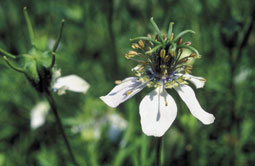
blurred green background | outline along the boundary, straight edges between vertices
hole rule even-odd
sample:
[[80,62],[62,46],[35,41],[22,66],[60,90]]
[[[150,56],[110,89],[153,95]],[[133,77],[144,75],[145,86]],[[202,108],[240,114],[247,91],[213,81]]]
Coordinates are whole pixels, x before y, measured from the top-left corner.
[[[255,101],[255,32],[252,26],[254,19],[254,1],[230,0],[177,0],[85,0],[36,0],[32,1],[24,0],[0,0],[0,47],[16,55],[24,53],[30,48],[29,38],[26,24],[23,14],[23,7],[27,6],[28,10],[36,36],[36,44],[41,49],[52,48],[52,44],[59,31],[61,19],[66,19],[63,37],[57,55],[57,67],[62,69],[62,75],[76,74],[88,81],[91,87],[85,95],[69,92],[63,96],[54,95],[69,139],[78,162],[81,166],[153,166],[155,161],[155,138],[146,136],[142,133],[138,107],[141,100],[151,89],[146,89],[116,109],[112,109],[102,102],[99,97],[109,92],[114,86],[114,81],[133,75],[130,69],[136,64],[125,59],[124,55],[131,49],[129,39],[138,36],[145,35],[149,33],[154,34],[149,19],[152,15],[162,32],[166,32],[170,21],[175,22],[174,33],[187,29],[195,30],[196,35],[185,35],[184,41],[190,40],[203,57],[194,64],[193,74],[207,78],[205,87],[196,91],[197,97],[204,109],[214,115],[216,119],[212,125],[205,126],[192,116],[186,106],[173,89],[169,91],[174,98],[178,106],[178,115],[175,121],[163,138],[163,149],[162,160],[165,166],[208,166],[212,165],[233,166],[251,166],[255,164],[255,127],[254,123],[255,111],[254,107]],[[44,125],[33,131],[30,127],[30,114],[33,107],[39,102],[44,100],[30,85],[23,75],[13,71],[4,62],[0,56],[0,166],[67,166],[71,164],[52,112],[50,112]],[[120,116],[127,121],[127,128],[111,135],[112,124],[105,120],[112,114]]]

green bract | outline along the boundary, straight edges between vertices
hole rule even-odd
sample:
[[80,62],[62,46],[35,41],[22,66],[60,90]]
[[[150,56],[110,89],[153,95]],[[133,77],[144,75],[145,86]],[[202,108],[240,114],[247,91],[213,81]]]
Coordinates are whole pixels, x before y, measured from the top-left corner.
[[[24,14],[28,28],[30,40],[32,47],[28,53],[22,54],[18,56],[13,55],[0,48],[0,52],[5,55],[3,57],[7,64],[13,69],[24,74],[35,89],[40,92],[47,92],[49,89],[51,84],[52,72],[55,63],[55,59],[56,51],[60,41],[62,35],[64,23],[64,20],[62,20],[61,29],[57,40],[52,50],[41,50],[36,47],[35,43],[35,39],[33,29],[27,12],[27,8],[25,6],[24,9]],[[19,59],[19,66],[23,67],[19,67],[10,62],[8,58],[15,59]]]

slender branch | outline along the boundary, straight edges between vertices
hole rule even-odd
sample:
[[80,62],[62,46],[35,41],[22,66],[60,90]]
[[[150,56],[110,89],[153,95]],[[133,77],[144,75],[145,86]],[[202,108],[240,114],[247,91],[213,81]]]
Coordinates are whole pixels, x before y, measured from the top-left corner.
[[10,57],[8,58],[16,59],[16,56],[11,54],[12,53],[10,53],[6,51],[1,48],[0,47],[0,52],[6,56]]
[[159,36],[159,37],[162,42],[163,44],[164,42],[164,40],[160,31],[157,25],[154,21],[153,17],[151,17],[150,21],[152,24],[155,30]]
[[162,137],[158,137],[157,139],[156,150],[156,166],[160,166],[160,160],[161,156],[160,158],[161,150]]
[[53,50],[51,51],[56,52],[57,49],[60,41],[62,37],[63,31],[65,20],[63,19],[61,23],[61,26],[58,38],[55,44],[54,45]]
[[20,72],[25,74],[25,70],[19,67],[15,66],[15,65],[10,63],[9,59],[5,56],[3,57],[6,62],[8,66],[15,70],[15,71]]
[[55,52],[51,52],[52,60],[51,64],[49,68],[49,69],[53,68],[55,64],[55,58],[56,60],[55,56],[56,58],[56,53]]
[[253,4],[253,9],[252,9],[250,21],[249,19],[244,27],[244,31],[240,38],[239,45],[237,48],[237,51],[236,56],[235,63],[238,63],[240,61],[242,49],[246,44],[248,40],[252,30],[254,24],[255,16],[255,8]]
[[66,135],[60,118],[58,113],[56,104],[55,103],[54,99],[51,94],[52,93],[49,92],[45,93],[45,95],[48,101],[49,102],[55,117],[60,130],[60,132],[63,138],[67,149],[71,158],[72,162],[74,166],[78,166],[77,162],[76,161],[73,153],[69,142]]
[[170,38],[172,34],[173,28],[174,23],[172,22],[170,22],[169,25],[168,33],[167,40],[171,41],[170,40]]
[[30,19],[28,15],[27,8],[28,7],[24,7],[23,12],[24,10],[24,14],[28,29],[30,40],[33,47],[35,43],[34,42],[34,33]]

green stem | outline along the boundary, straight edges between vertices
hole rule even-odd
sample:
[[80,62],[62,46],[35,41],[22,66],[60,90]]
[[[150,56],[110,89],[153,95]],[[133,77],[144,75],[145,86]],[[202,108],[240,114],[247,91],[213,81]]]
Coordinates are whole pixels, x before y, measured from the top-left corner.
[[35,43],[34,42],[34,33],[30,19],[28,15],[27,8],[28,7],[24,7],[24,10],[23,8],[25,18],[27,25],[28,30],[30,39],[32,45],[33,47]]
[[151,17],[150,21],[152,24],[155,30],[159,36],[160,39],[163,44],[165,43],[161,33],[157,25],[154,21],[153,17]]
[[0,53],[5,54],[3,55],[10,57],[8,58],[16,59],[16,56],[15,56],[8,52],[0,48]]
[[161,156],[160,158],[161,150],[162,137],[158,137],[157,139],[156,150],[156,166],[160,166],[160,160]]
[[72,162],[74,166],[78,166],[77,162],[76,161],[73,153],[69,142],[66,135],[60,118],[58,113],[56,104],[53,97],[52,96],[50,92],[47,92],[45,95],[48,101],[49,102],[55,117],[60,130],[60,132],[64,140],[64,142],[71,158]]
[[51,51],[56,52],[57,49],[59,44],[62,37],[64,25],[65,20],[62,20],[61,22],[61,26],[57,41],[56,42],[54,45],[53,50]]
[[15,65],[10,63],[9,59],[5,56],[3,57],[6,62],[8,66],[15,70],[15,71],[20,72],[25,74],[25,70],[19,67],[15,66]]

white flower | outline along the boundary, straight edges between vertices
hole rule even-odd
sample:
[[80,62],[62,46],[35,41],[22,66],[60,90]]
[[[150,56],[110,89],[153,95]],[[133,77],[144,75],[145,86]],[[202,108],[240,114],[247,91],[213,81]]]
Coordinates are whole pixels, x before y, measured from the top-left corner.
[[49,104],[47,103],[49,102],[43,101],[41,102],[40,102],[32,109],[31,114],[31,118],[30,125],[32,129],[36,129],[44,124],[45,122],[46,117],[50,108]]
[[[145,134],[149,136],[154,136],[159,137],[163,135],[168,129],[171,125],[175,119],[177,114],[177,107],[175,102],[173,98],[169,95],[164,87],[163,82],[158,87],[143,98],[140,104],[139,109],[141,120],[142,129]],[[122,83],[114,87],[112,91],[105,96],[100,97],[105,103],[111,107],[116,107],[123,102],[127,100],[142,90],[147,85],[139,81],[139,77],[130,77],[125,79]],[[186,85],[180,85],[174,88],[185,103],[191,112],[193,116],[199,119],[202,123],[206,124],[210,124],[214,122],[214,116],[204,111],[201,107],[197,100],[194,92],[190,86]],[[197,88],[201,88],[204,84],[204,80],[201,79],[201,77],[197,77],[190,75],[185,75]],[[128,91],[131,94],[127,95]]]
[[143,132],[149,136],[162,137],[175,120],[177,113],[177,107],[175,102],[171,95],[167,93],[167,89],[174,89],[179,95],[189,109],[192,115],[198,119],[204,124],[208,125],[214,122],[215,118],[212,114],[206,112],[200,105],[192,88],[188,85],[188,81],[194,84],[196,88],[202,88],[205,82],[204,78],[191,75],[190,74],[192,68],[191,64],[193,63],[195,58],[200,58],[200,56],[196,49],[190,46],[191,42],[182,43],[181,36],[189,32],[194,32],[189,30],[183,31],[174,38],[172,32],[172,27],[169,28],[168,35],[161,35],[161,34],[152,18],[151,21],[158,35],[154,38],[150,37],[139,37],[132,40],[139,40],[138,43],[133,43],[132,48],[138,51],[130,51],[124,56],[128,59],[138,62],[138,65],[132,69],[136,76],[137,77],[129,77],[121,81],[116,81],[117,85],[105,96],[100,97],[107,105],[114,108],[132,97],[146,87],[154,87],[155,89],[145,96],[142,100],[139,106],[140,120]]
[[80,77],[75,75],[70,75],[62,77],[60,77],[61,73],[60,70],[58,70],[54,69],[53,74],[52,83],[52,87],[55,92],[56,90],[58,94],[61,95],[65,94],[66,89],[67,90],[75,92],[84,93],[86,93],[90,86],[87,82]]

